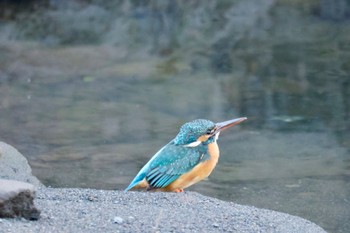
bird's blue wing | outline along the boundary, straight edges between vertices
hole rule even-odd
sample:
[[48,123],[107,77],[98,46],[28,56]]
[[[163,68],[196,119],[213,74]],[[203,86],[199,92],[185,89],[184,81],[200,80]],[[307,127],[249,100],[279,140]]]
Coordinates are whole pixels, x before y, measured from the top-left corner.
[[207,148],[203,145],[199,145],[195,147],[188,147],[181,145],[175,145],[172,141],[154,155],[150,161],[143,167],[131,183],[126,190],[126,191],[132,188],[145,178],[149,184],[151,188],[161,188],[165,187],[178,178],[183,174],[189,171],[199,163],[210,158],[207,152]]
[[146,177],[147,173],[149,170],[150,165],[154,159],[155,160],[158,156],[158,155],[162,153],[162,152],[166,146],[165,146],[157,152],[143,167],[138,173],[129,185],[125,190],[126,192],[134,187]]
[[199,163],[204,160],[209,158],[205,146],[201,145],[194,147],[186,147],[182,145],[174,145],[173,143],[169,143],[155,159],[151,162],[148,170],[145,177],[147,181],[152,188],[161,188],[165,187],[178,178],[183,174],[189,171]]

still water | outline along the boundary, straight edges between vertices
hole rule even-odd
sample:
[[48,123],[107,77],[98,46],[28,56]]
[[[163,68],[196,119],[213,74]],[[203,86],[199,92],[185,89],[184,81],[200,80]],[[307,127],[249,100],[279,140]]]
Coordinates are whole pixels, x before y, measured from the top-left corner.
[[[76,40],[49,31],[50,36],[25,39],[22,33],[14,39],[4,38],[10,29],[2,27],[0,46],[0,139],[18,148],[29,160],[35,174],[46,186],[61,187],[83,187],[105,189],[124,189],[138,171],[158,149],[175,137],[181,124],[194,119],[204,118],[217,122],[245,116],[249,119],[238,126],[221,133],[219,141],[221,155],[219,163],[209,179],[189,188],[203,194],[243,204],[285,212],[311,220],[331,232],[350,232],[350,226],[350,119],[350,60],[349,21],[328,16],[324,8],[305,12],[308,5],[303,8],[281,1],[280,5],[268,0],[257,9],[252,1],[238,1],[221,17],[216,17],[207,29],[204,14],[209,10],[225,11],[222,7],[211,5],[206,8],[192,5],[197,11],[191,18],[180,3],[176,11],[154,17],[146,6],[122,6],[132,13],[125,16],[126,27],[119,24],[117,19],[113,25],[114,30],[127,27],[129,37],[125,38],[112,30],[105,34],[95,29],[104,36],[97,42],[90,35],[90,41],[76,45]],[[80,23],[88,13],[98,14],[103,23],[108,12],[101,11],[102,5],[82,8]],[[48,17],[56,27],[64,18],[73,16],[57,7]],[[215,34],[213,30],[221,25],[221,34]],[[149,28],[153,22],[166,22]],[[63,19],[57,20],[58,14],[64,14]],[[149,30],[156,34],[156,38],[150,35]],[[171,34],[176,28],[178,35]]]

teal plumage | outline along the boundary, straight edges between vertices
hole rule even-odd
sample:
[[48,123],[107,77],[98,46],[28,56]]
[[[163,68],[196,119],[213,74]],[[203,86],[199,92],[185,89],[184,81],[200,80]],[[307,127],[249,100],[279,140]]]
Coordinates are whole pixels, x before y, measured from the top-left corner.
[[210,134],[213,129],[215,128],[215,124],[211,121],[203,119],[199,119],[186,123],[181,127],[179,132],[177,136],[175,137],[174,142],[177,145],[185,145],[194,142],[201,136],[208,133]]
[[146,180],[148,184],[148,190],[165,188],[184,174],[188,173],[198,165],[210,159],[208,145],[216,142],[220,131],[233,125],[237,124],[246,119],[247,118],[238,118],[236,119],[216,124],[208,120],[200,119],[189,122],[183,125],[176,137],[156,153],[144,167],[139,172],[130,184],[124,191],[128,191],[138,185],[141,181]]
[[196,141],[199,136],[206,133],[207,130],[212,128],[216,125],[209,120],[198,119],[183,125],[175,139],[170,142],[154,155],[150,161],[143,167],[125,191],[132,189],[136,185],[145,178],[150,185],[150,189],[155,188],[160,188],[165,187],[182,175],[190,170],[199,163],[209,158],[209,154],[207,152],[207,145],[203,143],[204,144],[194,147],[185,147],[189,144]]
[[145,177],[148,182],[152,188],[161,188],[165,187],[175,180],[183,174],[191,170],[195,166],[199,163],[209,158],[206,147],[203,145],[194,148],[190,147],[185,147],[173,144],[175,142],[171,142],[159,153],[156,159],[152,161],[150,165],[147,173]]

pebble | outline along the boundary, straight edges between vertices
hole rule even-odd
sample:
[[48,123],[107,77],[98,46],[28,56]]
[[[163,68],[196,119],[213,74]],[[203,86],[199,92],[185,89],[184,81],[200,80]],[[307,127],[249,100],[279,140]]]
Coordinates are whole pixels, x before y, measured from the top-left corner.
[[113,218],[113,222],[118,224],[122,224],[123,222],[123,218],[117,216]]
[[212,226],[216,228],[220,227],[219,226],[219,224],[217,223],[213,223]]
[[132,222],[136,219],[132,216],[129,216],[128,218],[129,222]]
[[97,197],[95,196],[90,196],[89,195],[88,200],[92,202],[97,201]]

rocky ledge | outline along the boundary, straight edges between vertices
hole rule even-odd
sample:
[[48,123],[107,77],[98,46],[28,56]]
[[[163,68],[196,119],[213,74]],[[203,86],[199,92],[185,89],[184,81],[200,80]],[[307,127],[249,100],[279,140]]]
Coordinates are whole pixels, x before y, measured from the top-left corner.
[[[6,232],[129,232],[288,232],[325,232],[322,228],[311,222],[302,218],[274,211],[245,206],[204,196],[194,192],[174,193],[130,192],[85,189],[75,189],[47,188],[42,185],[30,174],[24,174],[13,177],[3,172],[9,170],[4,168],[3,158],[8,152],[24,158],[12,147],[0,142],[0,178],[13,179],[24,177],[29,182],[33,183],[37,188],[37,195],[34,203],[41,211],[41,217],[36,221],[30,221],[23,218],[6,218],[0,219],[0,228]],[[0,186],[0,191],[4,188]]]

